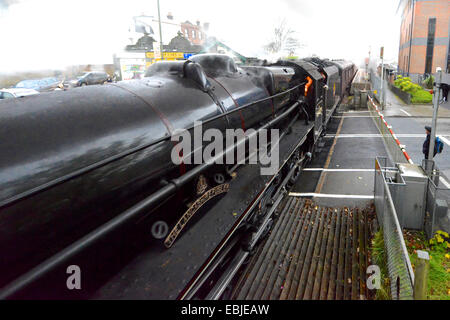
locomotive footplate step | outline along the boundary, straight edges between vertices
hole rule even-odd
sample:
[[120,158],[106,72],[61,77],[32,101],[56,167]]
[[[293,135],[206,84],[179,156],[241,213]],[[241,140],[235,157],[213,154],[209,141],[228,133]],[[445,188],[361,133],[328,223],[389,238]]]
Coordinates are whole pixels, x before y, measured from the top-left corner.
[[298,197],[289,197],[270,235],[248,264],[237,283],[233,293],[233,299],[244,300],[358,300],[367,298],[366,277],[366,270],[368,262],[368,240],[370,236],[369,220],[374,216],[371,208],[363,209],[333,208],[320,206],[311,200]]
[[[176,299],[193,277],[201,270],[204,263],[209,261],[220,243],[240,222],[242,216],[252,202],[264,188],[271,177],[260,175],[260,165],[247,165],[238,168],[236,178],[230,182],[230,191],[221,199],[200,219],[179,237],[170,249],[162,249],[148,248],[140,253],[117,274],[95,292],[91,298],[98,299]],[[299,141],[309,133],[314,126],[311,124],[305,125],[304,121],[297,121],[292,128],[292,133],[285,136],[280,142],[280,164],[289,156]]]

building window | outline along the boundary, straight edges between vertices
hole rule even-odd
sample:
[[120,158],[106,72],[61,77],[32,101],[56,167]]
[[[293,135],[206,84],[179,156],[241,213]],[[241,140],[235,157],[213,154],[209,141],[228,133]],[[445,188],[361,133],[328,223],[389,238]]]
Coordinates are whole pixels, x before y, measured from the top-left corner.
[[195,30],[192,30],[192,38],[195,39],[196,38],[196,34]]
[[434,47],[434,43],[436,27],[436,18],[429,18],[428,29],[427,48],[426,52],[425,73],[430,74],[432,73],[432,64]]

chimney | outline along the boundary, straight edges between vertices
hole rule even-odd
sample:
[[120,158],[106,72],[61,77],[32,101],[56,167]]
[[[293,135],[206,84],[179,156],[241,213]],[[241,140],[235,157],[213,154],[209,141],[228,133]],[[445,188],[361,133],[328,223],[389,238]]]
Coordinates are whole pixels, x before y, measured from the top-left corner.
[[167,15],[168,20],[173,20],[173,16],[171,12],[170,11]]
[[198,19],[196,22],[197,26],[200,26],[200,21]]

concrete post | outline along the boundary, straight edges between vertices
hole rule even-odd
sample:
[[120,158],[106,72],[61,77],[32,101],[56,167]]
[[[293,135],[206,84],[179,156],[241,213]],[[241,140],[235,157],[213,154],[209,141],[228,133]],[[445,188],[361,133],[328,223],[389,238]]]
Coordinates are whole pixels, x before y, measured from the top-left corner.
[[416,264],[415,270],[414,289],[414,300],[427,300],[427,284],[429,268],[429,256],[428,252],[419,250],[418,249],[417,254],[418,258]]

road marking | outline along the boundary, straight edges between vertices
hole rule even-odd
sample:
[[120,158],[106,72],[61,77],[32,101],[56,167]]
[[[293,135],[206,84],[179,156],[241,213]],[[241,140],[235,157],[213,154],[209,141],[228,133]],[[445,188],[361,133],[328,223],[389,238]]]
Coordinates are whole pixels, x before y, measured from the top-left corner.
[[[384,134],[386,135],[378,134],[341,134],[338,136],[332,134],[328,134],[323,137],[328,138],[359,138],[380,137],[386,137],[393,136],[390,134]],[[424,134],[394,134],[398,137],[409,138],[424,138],[427,136]],[[450,145],[450,140],[449,140],[444,137],[450,137],[449,133],[444,135],[438,135],[444,142]]]
[[450,146],[450,140],[449,140],[443,136],[442,135],[438,135],[439,138],[443,141],[445,141],[443,142]]
[[[337,138],[342,130],[344,119],[342,118],[337,129],[334,140],[327,157],[325,164],[324,163],[324,168],[328,169],[337,142]],[[315,190],[318,193],[320,193],[324,183],[326,175],[326,172],[321,172],[318,183]]]
[[354,115],[356,116],[332,116],[332,118],[377,118],[380,116],[360,116]]
[[372,111],[344,111],[341,113],[369,113]]
[[291,192],[290,191],[289,196],[298,197],[306,197],[327,198],[336,198],[357,199],[374,199],[374,195],[355,195],[337,194],[333,194],[313,193],[301,193]]
[[413,116],[411,114],[401,108],[400,109],[401,111],[410,117]]
[[443,185],[444,184],[448,190],[449,188],[450,190],[450,183],[447,182],[444,178],[440,176],[439,178]]
[[303,171],[315,171],[334,172],[373,172],[376,170],[374,169],[336,169],[318,168],[304,168]]

